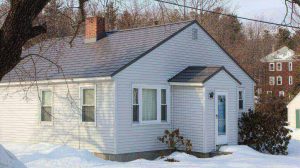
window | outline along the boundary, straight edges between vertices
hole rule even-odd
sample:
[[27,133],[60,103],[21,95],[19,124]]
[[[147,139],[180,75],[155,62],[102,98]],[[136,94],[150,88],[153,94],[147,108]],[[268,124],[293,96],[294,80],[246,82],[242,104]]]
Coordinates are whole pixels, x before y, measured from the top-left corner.
[[269,84],[271,85],[275,85],[275,77],[271,76],[270,78],[269,76]]
[[293,63],[291,62],[289,62],[289,71],[293,71]]
[[95,122],[95,89],[93,88],[83,88],[81,89],[82,101],[82,122]]
[[193,40],[197,40],[198,38],[198,29],[197,28],[193,28],[192,31],[192,38]]
[[41,121],[52,121],[52,92],[48,90],[45,90],[41,92],[42,97],[41,110]]
[[257,94],[260,95],[262,94],[262,88],[258,88],[257,90]]
[[243,110],[244,108],[244,91],[240,91],[238,92],[239,104],[239,110]]
[[142,89],[142,120],[145,121],[150,121],[157,120],[157,90],[155,89]]
[[277,71],[282,71],[282,63],[277,63]]
[[168,121],[168,100],[169,102],[168,96],[169,92],[167,88],[158,86],[146,86],[142,85],[144,86],[133,87],[132,96],[133,96],[132,101],[132,105],[133,119],[132,119],[134,123],[138,122],[143,123],[153,123],[164,122]]
[[282,85],[282,77],[281,76],[277,76],[277,85]]
[[167,121],[167,102],[166,89],[161,89],[161,121]]
[[289,76],[289,85],[293,85],[293,76]]
[[267,95],[272,95],[272,91],[267,91]]
[[285,93],[284,91],[279,91],[279,95],[280,97],[284,97]]
[[133,91],[133,120],[134,122],[138,122],[139,120],[139,107],[138,96],[139,92],[138,94],[138,88],[134,88]]
[[273,63],[269,63],[269,71],[274,71],[275,69],[275,64]]

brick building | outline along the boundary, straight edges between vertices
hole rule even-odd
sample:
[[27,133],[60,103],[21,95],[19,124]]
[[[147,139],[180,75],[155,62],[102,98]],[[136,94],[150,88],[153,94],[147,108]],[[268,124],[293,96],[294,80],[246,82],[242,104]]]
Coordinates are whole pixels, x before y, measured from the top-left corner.
[[265,94],[271,94],[277,96],[288,96],[294,87],[295,85],[295,80],[297,72],[297,68],[300,63],[299,60],[300,60],[296,54],[295,56],[295,52],[287,47],[282,47],[282,48],[276,51],[275,51],[261,59],[261,61],[263,64],[263,70],[257,85],[257,93],[260,94],[264,93]]

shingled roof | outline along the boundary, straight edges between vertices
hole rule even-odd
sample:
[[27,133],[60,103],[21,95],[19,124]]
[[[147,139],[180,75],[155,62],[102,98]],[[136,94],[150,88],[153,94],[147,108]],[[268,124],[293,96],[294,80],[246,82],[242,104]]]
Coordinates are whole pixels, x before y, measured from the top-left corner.
[[201,66],[190,66],[185,69],[177,74],[173,78],[169,79],[169,82],[191,83],[204,83],[214,76],[215,75],[222,70],[223,70],[228,74],[237,82],[240,84],[242,83],[236,78],[228,71],[222,66],[211,67]]
[[54,39],[43,42],[23,52],[22,55],[34,54],[32,55],[39,54],[48,59],[51,60],[61,67],[62,71],[58,72],[57,67],[41,57],[37,56],[33,56],[35,64],[30,57],[24,60],[2,80],[2,82],[15,81],[24,81],[45,80],[71,78],[105,77],[112,76],[140,57],[145,53],[180,31],[192,24],[194,21],[184,21],[186,22],[181,22],[163,25],[124,30],[108,33],[106,37],[94,43],[84,43],[84,36],[79,36],[75,38],[72,48],[68,43],[70,38],[62,39],[58,41]]

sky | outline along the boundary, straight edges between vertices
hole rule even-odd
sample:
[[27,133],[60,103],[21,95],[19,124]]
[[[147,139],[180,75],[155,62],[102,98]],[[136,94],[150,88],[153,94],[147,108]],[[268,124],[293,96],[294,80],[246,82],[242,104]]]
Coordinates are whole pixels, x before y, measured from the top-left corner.
[[235,10],[238,15],[244,17],[248,17],[258,19],[256,18],[262,19],[267,21],[271,21],[280,23],[283,21],[285,14],[286,10],[285,7],[284,0],[229,0],[228,5],[232,6]]

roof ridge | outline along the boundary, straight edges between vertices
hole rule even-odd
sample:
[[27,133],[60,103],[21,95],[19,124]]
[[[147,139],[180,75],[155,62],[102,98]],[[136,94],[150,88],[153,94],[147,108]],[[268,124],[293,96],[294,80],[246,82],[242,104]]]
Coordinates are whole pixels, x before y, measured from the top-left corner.
[[147,26],[132,28],[120,30],[113,31],[111,31],[116,33],[120,32],[124,32],[137,30],[144,29],[159,27],[167,26],[172,25],[186,23],[190,23],[196,20],[194,19],[190,20],[188,20],[176,22],[171,23],[173,22],[171,22],[167,23],[158,25]]

